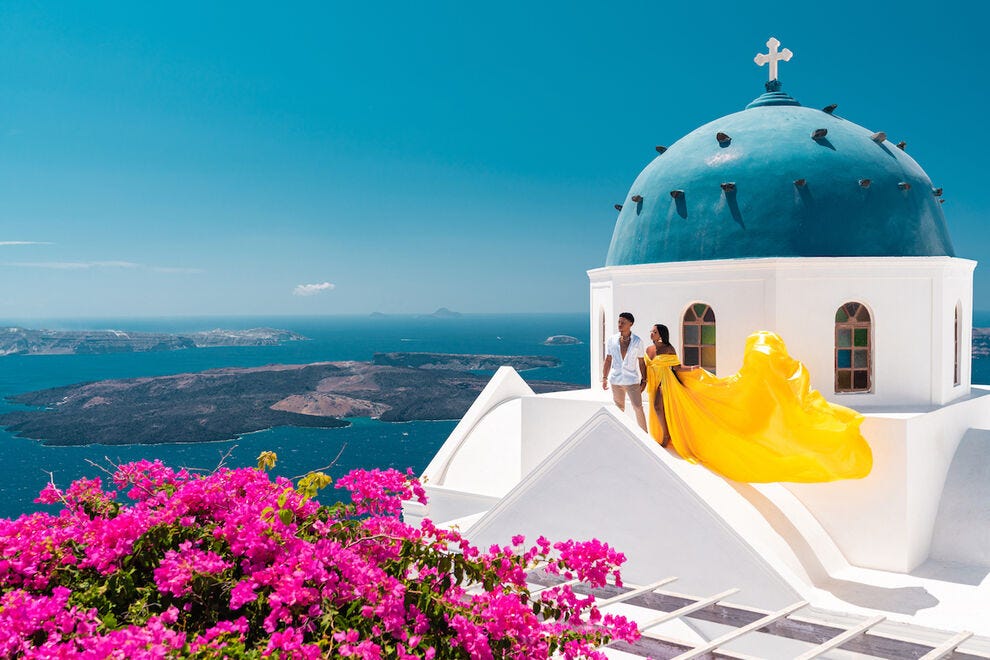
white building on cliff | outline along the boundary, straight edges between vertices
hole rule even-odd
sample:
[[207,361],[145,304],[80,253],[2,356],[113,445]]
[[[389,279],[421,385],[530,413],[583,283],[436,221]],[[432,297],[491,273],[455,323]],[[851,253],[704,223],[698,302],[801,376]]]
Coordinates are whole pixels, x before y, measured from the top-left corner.
[[[822,651],[821,657],[857,657],[891,636],[901,641],[881,657],[923,657],[922,650],[950,642],[952,657],[990,657],[990,388],[970,384],[973,262],[955,256],[940,201],[942,193],[903,148],[880,133],[845,120],[834,107],[806,108],[783,92],[773,74],[766,92],[741,111],[709,122],[666,148],[636,178],[620,210],[604,267],[590,271],[591,390],[537,395],[509,368],[500,369],[425,470],[429,505],[407,505],[406,516],[457,525],[478,544],[508,543],[512,535],[604,539],[627,554],[626,581],[646,585],[667,575],[679,578],[666,589],[699,597],[739,588],[728,600],[744,610],[769,613],[802,600],[809,604],[792,616],[843,629],[869,624],[839,650]],[[620,311],[634,312],[641,336],[654,321],[667,324],[681,358],[727,376],[740,368],[745,337],[759,329],[774,330],[810,369],[814,386],[830,400],[865,413],[863,431],[874,452],[874,470],[866,479],[822,484],[742,484],[728,481],[661,448],[612,405],[608,394],[599,389],[604,340]],[[815,645],[798,634],[751,634],[717,645],[729,657],[797,657]],[[701,648],[727,631],[714,615],[698,619],[684,615],[647,634],[671,649]],[[772,39],[769,60],[780,56]]]

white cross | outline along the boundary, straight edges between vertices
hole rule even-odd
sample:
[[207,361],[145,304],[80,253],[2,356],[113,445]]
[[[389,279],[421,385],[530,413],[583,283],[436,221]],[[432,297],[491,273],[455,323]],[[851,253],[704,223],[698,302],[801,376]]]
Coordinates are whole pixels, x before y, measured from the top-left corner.
[[766,44],[769,49],[769,54],[760,53],[755,56],[754,61],[757,65],[762,66],[769,62],[769,81],[777,80],[777,74],[778,61],[788,61],[792,58],[792,53],[789,49],[785,48],[778,53],[778,48],[781,42],[772,36]]

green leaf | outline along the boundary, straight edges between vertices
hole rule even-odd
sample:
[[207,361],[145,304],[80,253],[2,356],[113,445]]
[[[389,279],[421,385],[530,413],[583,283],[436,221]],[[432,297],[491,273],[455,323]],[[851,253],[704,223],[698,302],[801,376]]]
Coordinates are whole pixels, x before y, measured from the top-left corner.
[[268,470],[275,467],[277,460],[277,453],[270,451],[264,451],[259,454],[257,466],[259,470]]

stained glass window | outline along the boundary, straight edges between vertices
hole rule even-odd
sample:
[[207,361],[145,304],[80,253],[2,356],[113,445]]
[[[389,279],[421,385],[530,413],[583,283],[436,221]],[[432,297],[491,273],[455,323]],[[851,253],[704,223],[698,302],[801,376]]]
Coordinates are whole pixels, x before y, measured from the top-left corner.
[[698,365],[712,373],[716,372],[716,328],[715,315],[711,307],[704,303],[694,303],[688,307],[683,319],[682,332],[682,361],[686,366]]
[[840,306],[835,315],[835,392],[870,392],[872,388],[872,330],[870,313],[863,304],[856,302],[848,302]]

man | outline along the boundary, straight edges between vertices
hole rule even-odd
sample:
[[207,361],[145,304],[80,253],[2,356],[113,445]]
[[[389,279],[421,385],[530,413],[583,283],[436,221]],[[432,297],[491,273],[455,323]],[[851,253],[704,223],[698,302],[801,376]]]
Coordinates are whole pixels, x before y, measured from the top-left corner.
[[613,400],[620,410],[625,410],[625,401],[627,393],[632,404],[638,423],[643,430],[647,432],[647,424],[642,404],[642,394],[646,387],[645,345],[642,340],[631,332],[635,317],[630,312],[624,312],[619,315],[617,324],[619,332],[609,337],[605,347],[606,356],[604,361],[602,385],[603,389],[612,388]]

